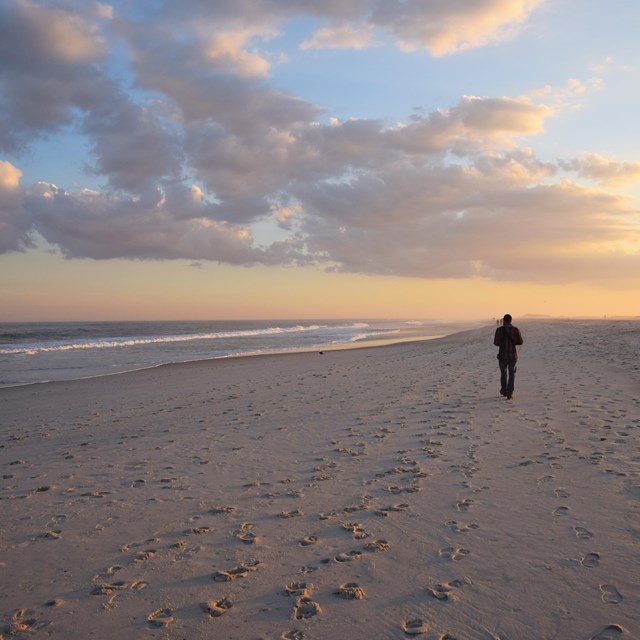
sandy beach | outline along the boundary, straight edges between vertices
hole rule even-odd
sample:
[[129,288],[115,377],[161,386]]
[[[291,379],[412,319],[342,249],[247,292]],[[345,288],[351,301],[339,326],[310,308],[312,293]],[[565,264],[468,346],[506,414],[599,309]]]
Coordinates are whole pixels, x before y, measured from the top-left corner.
[[244,639],[298,640],[423,638],[427,640],[632,640],[640,637],[640,321],[523,321],[514,319],[524,334],[513,402],[500,397],[492,326],[435,340],[361,349],[252,357],[175,365],[101,378],[0,389],[0,552],[0,637],[7,639]]

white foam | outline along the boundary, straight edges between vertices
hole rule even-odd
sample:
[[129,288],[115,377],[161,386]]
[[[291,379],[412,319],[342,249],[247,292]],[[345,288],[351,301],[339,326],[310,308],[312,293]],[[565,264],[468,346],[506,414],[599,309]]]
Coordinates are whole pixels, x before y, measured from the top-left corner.
[[[216,340],[234,338],[245,338],[309,332],[330,328],[326,325],[298,325],[291,327],[273,327],[260,329],[205,333],[182,335],[156,336],[145,336],[137,338],[109,338],[61,343],[49,342],[37,344],[21,345],[0,349],[0,354],[7,355],[23,355],[32,356],[42,353],[65,352],[79,350],[118,348],[156,344],[163,344],[187,342],[202,340]],[[333,327],[333,329],[350,329],[361,326],[369,327],[365,324],[355,324],[341,327]]]
[[388,331],[375,331],[363,333],[360,333],[349,338],[348,342],[355,342],[369,338],[375,336],[380,338],[384,338],[386,336],[395,334],[400,333],[400,330],[390,330]]

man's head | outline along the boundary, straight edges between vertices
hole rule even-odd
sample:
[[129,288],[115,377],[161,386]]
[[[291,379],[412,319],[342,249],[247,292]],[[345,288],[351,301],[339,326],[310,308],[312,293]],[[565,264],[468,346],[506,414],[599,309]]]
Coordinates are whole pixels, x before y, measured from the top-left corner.
[[512,316],[509,314],[505,314],[503,318],[503,323],[506,324],[511,324],[512,320]]

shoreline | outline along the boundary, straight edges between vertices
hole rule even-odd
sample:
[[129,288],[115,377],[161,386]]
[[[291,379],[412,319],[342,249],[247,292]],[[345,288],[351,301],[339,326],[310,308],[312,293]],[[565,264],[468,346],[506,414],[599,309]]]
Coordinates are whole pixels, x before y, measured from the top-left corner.
[[419,336],[373,339],[368,339],[352,343],[348,342],[318,346],[295,348],[262,352],[251,352],[172,362],[161,362],[156,364],[118,371],[102,373],[74,378],[68,378],[60,380],[45,380],[4,385],[0,385],[0,392],[5,389],[10,389],[40,385],[96,379],[133,373],[165,367],[186,365],[205,362],[231,360],[239,358],[250,358],[274,355],[283,355],[303,353],[312,353],[382,347],[405,343],[435,340],[467,331],[472,331],[477,329],[466,329],[461,331],[432,336],[417,337]]
[[[57,380],[44,380],[12,384],[0,385],[0,393],[5,390],[68,382],[98,379],[155,370],[163,367],[197,365],[199,363],[222,361],[229,361],[242,358],[256,358],[274,355],[287,355],[291,354],[345,351],[390,346],[416,342],[428,342],[483,329],[495,329],[495,325],[488,323],[483,325],[478,321],[478,326],[442,334],[425,336],[390,337],[378,339],[366,339],[360,342],[350,342],[260,352],[250,352],[210,357],[201,357],[190,360],[163,362],[117,371]],[[536,318],[520,318],[516,324],[522,327],[547,323],[567,324],[582,323],[598,325],[605,323],[619,324],[640,322],[640,318],[632,317],[598,318]]]

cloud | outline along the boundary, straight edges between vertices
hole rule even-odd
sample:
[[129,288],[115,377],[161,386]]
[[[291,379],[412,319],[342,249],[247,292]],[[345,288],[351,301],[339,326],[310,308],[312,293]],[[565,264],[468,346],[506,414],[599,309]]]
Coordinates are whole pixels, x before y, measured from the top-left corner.
[[182,156],[177,134],[147,105],[137,105],[113,86],[112,91],[106,94],[103,101],[88,113],[83,124],[83,129],[92,142],[92,153],[96,159],[95,165],[89,168],[91,173],[101,176],[106,176],[113,187],[128,190],[145,189],[160,179],[175,178],[179,175]]
[[[247,51],[246,46],[256,34],[248,29],[241,29],[233,31],[220,32],[209,37],[206,44],[205,55],[212,64],[220,68],[229,70],[239,77],[257,78],[268,77],[271,64],[268,60],[256,51]],[[257,34],[264,38],[268,37],[272,33],[261,30]]]
[[337,26],[322,28],[317,30],[310,39],[303,41],[300,46],[301,50],[316,49],[363,49],[375,45],[376,43],[372,26],[339,25]]
[[615,187],[634,182],[640,182],[640,162],[618,162],[594,153],[585,153],[582,157],[567,161],[559,160],[560,167],[566,170],[575,172],[580,176],[589,180],[592,180],[601,184]]
[[235,219],[246,222],[265,214],[267,198],[296,184],[315,183],[320,180],[336,179],[353,170],[381,170],[387,167],[412,165],[429,159],[433,162],[453,152],[461,156],[488,152],[513,143],[514,138],[539,132],[551,110],[526,100],[477,98],[465,97],[451,108],[415,118],[403,127],[388,128],[379,120],[354,120],[326,125],[307,123],[293,123],[288,129],[282,130],[255,127],[257,131],[234,135],[222,125],[196,123],[186,128],[185,150],[198,178],[222,201],[245,205],[234,207]]
[[[238,48],[231,52],[231,44],[227,39],[224,46],[219,41],[212,60],[211,46],[216,37],[210,33],[202,34],[203,28],[184,27],[188,37],[178,29],[172,30],[163,25],[129,23],[118,27],[132,49],[132,63],[137,85],[141,88],[159,93],[167,102],[166,108],[179,126],[216,123],[232,134],[252,135],[255,131],[288,128],[297,122],[307,122],[318,117],[321,112],[319,108],[297,97],[265,84],[260,70],[265,65],[257,64],[256,58],[240,56]],[[268,35],[273,33],[271,27],[264,26],[262,31],[255,29],[251,33]],[[229,31],[224,31],[225,37],[229,38]],[[239,47],[239,40],[233,45]]]
[[601,62],[590,65],[590,70],[598,75],[625,74],[631,73],[635,74],[637,71],[637,67],[619,60],[612,56],[608,56],[601,61]]
[[33,3],[28,0],[15,0],[0,7],[0,69],[3,81],[0,85],[0,107],[4,116],[0,121],[0,148],[19,155],[25,151],[30,141],[76,123],[88,137],[96,160],[92,173],[106,176],[113,187],[129,189],[144,188],[155,179],[177,174],[182,157],[175,144],[175,136],[159,116],[143,105],[136,104],[105,71],[104,64],[107,59],[108,44],[102,28],[112,20],[110,8],[97,2],[71,3],[47,5]]
[[408,153],[454,153],[462,155],[475,152],[487,153],[492,150],[514,145],[517,137],[538,134],[543,131],[545,120],[555,112],[543,104],[535,104],[527,98],[512,99],[507,97],[497,98],[464,96],[453,107],[438,110],[426,115],[415,115],[411,122],[387,134],[399,148]]
[[23,205],[23,196],[20,186],[21,171],[10,163],[6,161],[0,161],[0,254],[4,252],[21,250],[31,245],[29,234],[32,224],[30,217]]
[[[300,45],[303,49],[318,48],[361,48],[376,44],[375,30],[385,33],[403,51],[427,50],[432,56],[442,56],[503,41],[514,37],[524,26],[534,10],[543,4],[545,0],[481,0],[473,3],[457,2],[426,2],[422,0],[366,0],[346,2],[305,2],[301,1],[286,4],[289,12],[305,12],[328,20],[333,24],[317,29],[314,34]],[[255,8],[269,6],[277,12],[274,4],[259,2],[254,4]]]
[[292,219],[302,214],[304,212],[300,204],[294,204],[290,206],[282,206],[272,205],[272,212],[279,226],[284,229],[292,229]]
[[[38,137],[72,124],[88,139],[93,163],[88,172],[106,181],[102,190],[63,190],[45,180],[25,186],[15,162],[0,162],[0,252],[26,249],[38,233],[70,258],[186,259],[196,264],[206,260],[238,265],[313,263],[333,270],[418,277],[462,277],[569,282],[587,277],[606,280],[621,264],[638,273],[638,215],[627,198],[558,179],[559,171],[570,171],[580,178],[615,186],[639,177],[639,163],[619,163],[593,154],[557,162],[544,161],[523,143],[543,132],[547,119],[587,97],[593,85],[573,79],[561,88],[545,87],[522,96],[462,96],[450,105],[428,112],[416,111],[400,125],[369,119],[330,120],[320,107],[273,85],[270,78],[278,34],[288,21],[304,15],[324,22],[302,47],[372,46],[378,34],[390,35],[403,49],[425,49],[433,55],[450,54],[511,36],[541,3],[537,0],[481,0],[477,3],[361,0],[229,0],[172,2],[140,19],[95,3],[72,0],[45,3],[11,0],[0,9],[2,70],[0,145],[17,153]],[[112,73],[116,40],[127,45],[133,89]],[[268,244],[258,234],[267,227],[286,239]]]
[[[166,180],[130,195],[81,190],[72,194],[41,182],[25,190],[22,208],[35,231],[60,248],[67,257],[213,260],[233,264],[293,264],[315,262],[333,270],[418,277],[479,277],[516,280],[574,281],[590,271],[590,258],[600,264],[604,254],[615,264],[635,261],[627,240],[638,232],[629,203],[623,197],[569,183],[543,184],[568,166],[540,161],[530,150],[516,146],[517,137],[538,133],[553,110],[526,99],[464,97],[451,107],[411,118],[406,125],[388,128],[381,121],[355,120],[327,124],[293,122],[287,130],[257,126],[244,135],[234,134],[221,125],[197,121],[185,125],[184,153],[204,187],[178,179]],[[251,222],[271,218],[290,235],[287,240],[261,249],[251,234]],[[6,181],[15,197],[17,169],[7,170]],[[603,265],[591,277],[605,277]],[[135,124],[141,112],[134,110],[131,122]]]
[[[582,280],[586,273],[591,280],[607,281],[613,273],[605,264],[608,256],[614,265],[623,260],[640,267],[640,254],[630,251],[629,240],[640,238],[640,229],[627,200],[567,183],[545,186],[511,184],[508,173],[485,175],[472,168],[451,167],[430,170],[417,169],[412,173],[405,171],[378,176],[363,176],[347,184],[320,184],[308,194],[297,194],[314,214],[306,220],[305,235],[312,251],[332,258],[334,270],[427,278],[458,278],[477,277],[516,281],[574,282]],[[597,269],[593,267],[592,258],[596,258]],[[625,272],[628,278],[633,278],[633,272]]]
[[585,97],[602,89],[603,83],[601,78],[594,77],[585,82],[574,78],[567,80],[563,86],[555,86],[547,85],[531,90],[528,95],[532,100],[543,100],[555,110],[577,110],[584,106]]
[[542,132],[544,120],[553,112],[550,108],[543,105],[536,105],[525,99],[511,99],[507,97],[494,99],[465,96],[453,111],[453,115],[457,117],[466,128],[473,131],[487,133],[491,135],[513,135],[536,134]]
[[248,265],[273,262],[267,252],[254,248],[251,235],[247,229],[212,220],[209,216],[211,205],[198,198],[197,191],[187,191],[183,189],[151,192],[144,197],[109,195],[85,189],[71,194],[47,183],[38,183],[26,190],[24,202],[34,221],[34,227],[47,241],[60,247],[66,257],[104,259],[118,258],[214,260],[227,263]]
[[107,45],[100,31],[100,25],[105,19],[105,11],[99,3],[87,2],[74,10],[60,6],[49,6],[22,0],[14,0],[0,4],[0,72],[3,81],[0,85],[0,105],[3,115],[0,126],[0,150],[20,152],[33,137],[53,131],[72,122],[75,109],[88,110],[99,105],[104,97],[101,74],[95,65],[105,58]]
[[457,2],[424,2],[420,0],[396,0],[392,2],[379,3],[372,16],[372,23],[388,31],[394,38],[401,49],[407,51],[426,49],[434,56],[439,56],[456,53],[470,48],[478,47],[497,42],[514,36],[535,9],[541,5],[544,0],[482,0],[473,3]]
[[101,36],[96,22],[97,18],[109,18],[111,14],[103,6],[96,2],[86,2],[82,8],[77,4],[73,9],[60,6],[44,5],[26,0],[16,0],[3,4],[2,12],[3,58],[10,62],[32,67],[43,60],[51,64],[64,64],[83,63],[101,58],[105,52],[105,41]]

